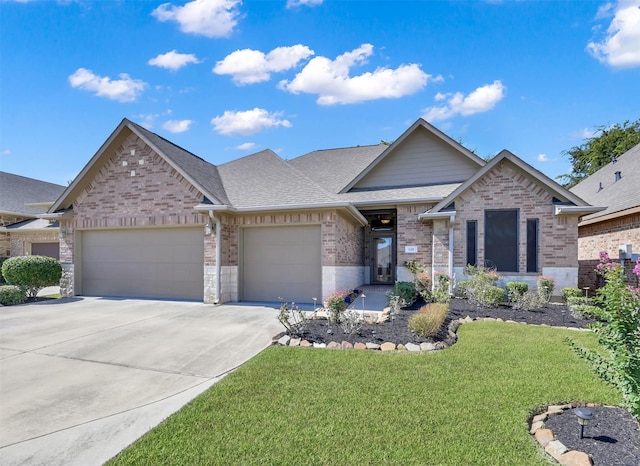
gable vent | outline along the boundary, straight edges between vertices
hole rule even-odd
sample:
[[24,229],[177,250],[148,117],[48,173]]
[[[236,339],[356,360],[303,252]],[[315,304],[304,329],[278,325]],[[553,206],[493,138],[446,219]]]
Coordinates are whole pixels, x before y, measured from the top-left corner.
[[622,178],[621,173],[621,171],[616,171],[615,174],[615,180],[616,182],[620,180]]

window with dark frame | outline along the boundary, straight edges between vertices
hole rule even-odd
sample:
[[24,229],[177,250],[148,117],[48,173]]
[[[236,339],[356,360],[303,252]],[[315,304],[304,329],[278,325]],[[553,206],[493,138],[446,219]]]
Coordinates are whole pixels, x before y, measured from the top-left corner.
[[538,243],[539,219],[527,219],[527,256],[526,260],[527,268],[527,272],[538,272]]
[[518,209],[512,209],[508,210],[485,210],[485,262],[494,265],[499,272],[519,272],[518,249]]
[[466,263],[472,265],[477,264],[477,221],[473,220],[471,221],[467,221],[467,235],[466,239],[467,243],[466,251],[467,251]]

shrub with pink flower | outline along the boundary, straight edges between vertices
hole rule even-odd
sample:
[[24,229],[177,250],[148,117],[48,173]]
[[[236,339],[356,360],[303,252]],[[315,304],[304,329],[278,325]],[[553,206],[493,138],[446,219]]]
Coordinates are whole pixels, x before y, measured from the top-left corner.
[[640,257],[639,257],[634,268],[632,272],[637,276],[640,277]]

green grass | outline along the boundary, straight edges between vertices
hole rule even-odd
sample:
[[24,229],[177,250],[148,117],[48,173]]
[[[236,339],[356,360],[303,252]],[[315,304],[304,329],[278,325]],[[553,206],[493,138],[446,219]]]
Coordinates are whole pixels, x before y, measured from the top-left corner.
[[503,465],[551,464],[529,434],[527,420],[531,413],[542,406],[570,401],[621,404],[620,394],[592,374],[588,366],[571,351],[564,339],[568,334],[591,348],[598,346],[593,335],[550,328],[489,322],[464,324],[459,330],[459,342],[447,350],[421,354],[402,352],[390,353],[271,347],[203,394],[124,451],[109,464],[197,465],[216,464],[303,464]]

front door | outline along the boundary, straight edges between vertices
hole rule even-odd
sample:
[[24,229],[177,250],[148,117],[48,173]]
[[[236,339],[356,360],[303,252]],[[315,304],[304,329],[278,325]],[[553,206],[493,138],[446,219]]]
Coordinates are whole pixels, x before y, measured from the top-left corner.
[[371,269],[372,284],[393,284],[395,281],[395,252],[393,235],[372,235],[372,271]]

